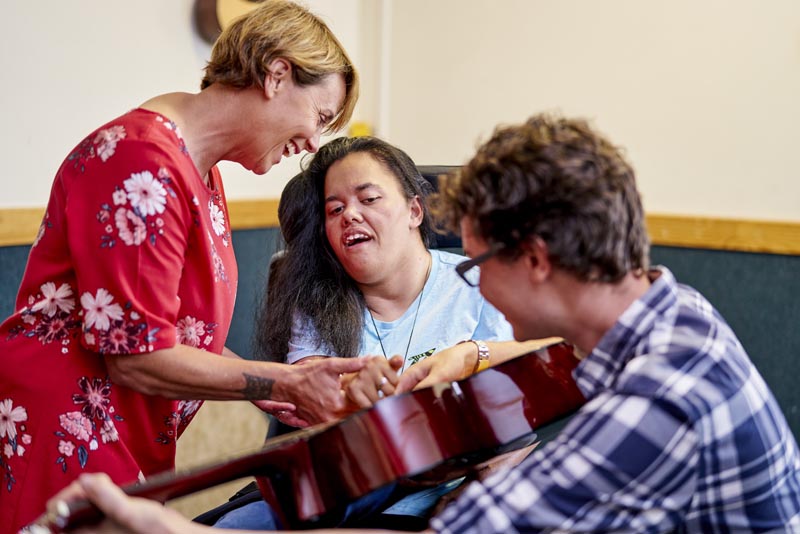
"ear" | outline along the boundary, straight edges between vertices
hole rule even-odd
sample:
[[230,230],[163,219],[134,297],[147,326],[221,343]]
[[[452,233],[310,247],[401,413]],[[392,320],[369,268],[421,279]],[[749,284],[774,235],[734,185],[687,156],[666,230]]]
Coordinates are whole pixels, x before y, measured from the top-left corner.
[[422,223],[424,216],[424,211],[422,207],[422,204],[418,196],[415,195],[409,202],[410,211],[411,215],[409,228],[414,229],[418,228]]
[[290,62],[283,58],[276,58],[269,63],[264,81],[264,89],[266,98],[273,98],[279,90],[287,81],[291,79],[292,66]]
[[522,243],[521,248],[523,255],[523,259],[529,269],[529,277],[532,282],[539,283],[546,281],[552,272],[553,266],[549,256],[548,245],[539,237],[537,236]]

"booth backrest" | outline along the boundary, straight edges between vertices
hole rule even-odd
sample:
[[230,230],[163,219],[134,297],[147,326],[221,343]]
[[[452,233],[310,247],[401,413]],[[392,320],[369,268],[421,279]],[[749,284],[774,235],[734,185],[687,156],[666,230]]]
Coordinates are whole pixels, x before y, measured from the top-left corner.
[[[439,176],[458,170],[459,166],[445,166],[421,165],[417,167],[421,175],[432,184],[434,191],[438,191],[439,187]],[[453,249],[461,250],[462,245],[460,237],[451,233],[445,234],[437,233],[435,241],[431,246],[431,248],[454,250]]]

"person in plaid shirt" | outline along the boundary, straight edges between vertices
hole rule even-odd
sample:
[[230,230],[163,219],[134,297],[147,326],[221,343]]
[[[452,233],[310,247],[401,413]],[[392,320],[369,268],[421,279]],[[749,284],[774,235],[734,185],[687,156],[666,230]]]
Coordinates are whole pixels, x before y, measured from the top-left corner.
[[[694,289],[678,283],[666,267],[649,267],[649,245],[633,171],[618,149],[585,122],[538,114],[523,124],[498,129],[462,170],[443,182],[437,210],[448,226],[460,229],[465,250],[471,258],[456,269],[468,283],[478,284],[484,297],[506,315],[518,340],[560,335],[586,354],[573,375],[587,402],[555,439],[515,467],[473,484],[430,522],[432,530],[444,533],[586,532],[645,533],[670,532],[715,533],[800,532],[800,484],[798,446],[773,396],[728,325],[708,301]],[[176,526],[184,533],[206,528],[188,524],[151,502],[127,498],[105,478],[84,478],[74,491],[86,494],[128,531],[143,532],[154,524]],[[442,373],[431,357],[402,376],[399,392]]]
[[587,354],[573,375],[587,402],[558,437],[511,471],[470,486],[455,503],[430,523],[436,532],[465,532],[696,532],[701,533],[800,532],[800,460],[796,442],[777,403],[730,327],[701,293],[678,282],[666,267],[649,268],[647,232],[633,171],[617,148],[583,121],[539,115],[520,125],[499,129],[443,191],[440,211],[452,227],[460,227],[465,250],[473,259],[465,267],[481,265],[480,292],[507,316],[517,339],[550,336],[564,336]]

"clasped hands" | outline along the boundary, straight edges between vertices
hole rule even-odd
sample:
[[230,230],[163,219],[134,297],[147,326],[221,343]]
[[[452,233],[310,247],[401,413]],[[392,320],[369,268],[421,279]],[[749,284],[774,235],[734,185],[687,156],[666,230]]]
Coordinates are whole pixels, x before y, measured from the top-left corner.
[[286,392],[291,402],[255,401],[256,405],[288,425],[300,427],[336,420],[359,409],[368,408],[384,397],[430,386],[435,383],[462,379],[468,375],[474,366],[476,356],[473,344],[460,344],[441,351],[412,365],[400,375],[404,359],[398,355],[388,359],[381,356],[369,356],[354,358],[309,357],[291,366],[297,378]]
[[365,357],[366,362],[364,367],[359,372],[342,375],[340,379],[340,393],[351,411],[357,409],[370,407],[382,398],[394,394],[399,381],[398,371],[403,367],[403,358],[397,355],[387,359],[381,356],[371,356]]
[[389,359],[379,356],[369,356],[363,368],[358,372],[344,375],[340,378],[342,394],[350,406],[356,409],[370,407],[383,397],[431,386],[436,383],[462,379],[471,373],[477,356],[475,347],[471,344],[460,344],[438,352],[410,366],[405,372],[400,373],[404,364],[402,356],[396,355]]

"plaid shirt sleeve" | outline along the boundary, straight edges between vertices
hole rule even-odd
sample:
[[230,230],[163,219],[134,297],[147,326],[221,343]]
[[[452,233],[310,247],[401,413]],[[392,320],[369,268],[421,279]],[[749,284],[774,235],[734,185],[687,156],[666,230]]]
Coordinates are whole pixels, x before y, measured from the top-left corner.
[[774,397],[733,333],[711,304],[693,289],[678,284],[666,267],[650,272],[652,285],[647,294],[628,308],[572,375],[588,401],[553,443],[532,455],[516,468],[470,486],[465,493],[430,524],[436,530],[449,533],[580,532],[646,533],[665,532],[800,532],[800,457],[797,444]]
[[695,490],[698,459],[698,437],[679,409],[663,400],[605,392],[587,403],[558,438],[526,459],[517,469],[497,474],[481,483],[473,483],[459,499],[430,523],[437,532],[454,533],[578,532],[599,531],[643,533],[672,531],[679,524]]

